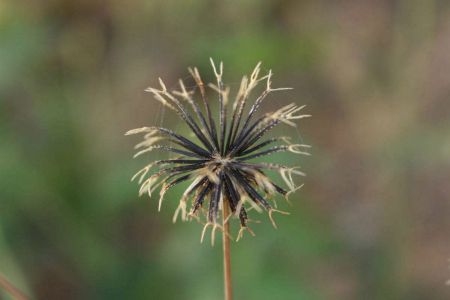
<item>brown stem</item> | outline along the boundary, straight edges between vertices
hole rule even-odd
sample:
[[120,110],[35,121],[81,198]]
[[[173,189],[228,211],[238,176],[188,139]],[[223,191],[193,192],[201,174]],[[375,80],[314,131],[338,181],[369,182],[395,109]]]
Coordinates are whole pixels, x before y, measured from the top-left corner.
[[28,300],[27,296],[24,294],[17,288],[11,283],[0,273],[0,287],[1,287],[7,291],[8,293],[12,295],[14,299],[19,300]]
[[231,272],[230,249],[229,227],[229,223],[227,219],[229,214],[229,209],[227,201],[224,201],[223,206],[223,254],[224,276],[224,292],[225,300],[232,300],[232,291]]

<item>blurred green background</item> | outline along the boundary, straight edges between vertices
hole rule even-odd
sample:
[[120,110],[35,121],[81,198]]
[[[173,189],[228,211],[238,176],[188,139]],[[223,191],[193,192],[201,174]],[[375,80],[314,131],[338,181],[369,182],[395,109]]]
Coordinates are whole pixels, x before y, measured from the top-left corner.
[[[313,146],[311,157],[295,157],[309,176],[302,179],[306,186],[292,198],[291,216],[277,216],[279,230],[272,229],[265,215],[251,214],[264,222],[251,226],[257,235],[231,245],[235,299],[450,299],[449,271],[450,245],[450,3],[446,1],[294,1],[199,1],[1,0],[0,5],[0,272],[34,299],[222,299],[222,271],[221,248],[199,243],[201,226],[195,223],[170,223],[181,190],[169,194],[161,213],[157,213],[157,200],[137,196],[137,186],[128,179],[152,156],[131,160],[136,139],[122,136],[127,129],[159,123],[185,131],[170,111],[162,117],[162,109],[143,89],[157,85],[158,75],[174,88],[178,78],[188,77],[187,66],[198,66],[205,79],[212,79],[208,58],[225,61],[225,80],[236,92],[241,74],[248,73],[260,59],[265,70],[274,69],[274,86],[293,86],[295,91],[279,94],[269,105],[293,102],[308,105],[306,111],[314,117],[300,121],[298,138]],[[12,299],[1,290],[0,299]]]

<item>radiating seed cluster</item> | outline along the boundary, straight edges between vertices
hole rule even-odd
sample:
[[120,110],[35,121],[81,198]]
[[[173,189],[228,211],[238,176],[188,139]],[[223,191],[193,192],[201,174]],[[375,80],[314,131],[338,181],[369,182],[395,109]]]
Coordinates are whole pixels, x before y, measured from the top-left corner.
[[[272,216],[273,212],[287,213],[275,209],[275,201],[271,204],[268,199],[275,194],[281,194],[286,198],[301,187],[294,183],[293,175],[305,175],[297,168],[266,162],[250,162],[256,158],[263,157],[278,152],[288,152],[307,155],[308,145],[291,143],[289,137],[276,137],[263,139],[270,130],[282,123],[296,127],[294,121],[309,116],[299,112],[305,107],[292,103],[272,112],[258,116],[257,112],[264,100],[270,93],[291,88],[272,88],[271,83],[272,72],[260,77],[260,64],[259,62],[249,77],[243,76],[230,113],[228,107],[230,89],[222,83],[223,63],[218,66],[210,59],[217,82],[207,85],[218,94],[219,113],[218,127],[213,117],[206,95],[205,86],[197,68],[188,69],[196,84],[194,90],[187,89],[182,80],[179,81],[179,90],[168,91],[163,81],[159,79],[160,89],[149,88],[145,91],[152,93],[155,99],[174,112],[185,122],[198,142],[162,127],[144,127],[127,131],[127,135],[142,133],[144,140],[134,147],[139,150],[134,157],[156,150],[160,150],[177,154],[174,158],[153,161],[135,174],[131,180],[138,178],[140,186],[139,195],[147,193],[151,196],[160,187],[159,211],[164,197],[169,189],[183,182],[191,182],[182,195],[173,218],[174,223],[179,215],[183,221],[194,217],[198,220],[202,211],[207,219],[202,232],[201,241],[208,227],[212,226],[212,243],[217,228],[222,228],[218,221],[218,213],[226,204],[231,212],[229,217],[236,216],[240,221],[241,228],[238,234],[238,241],[246,230],[254,235],[248,226],[248,211],[253,208],[259,211],[266,210],[272,223],[276,227]],[[273,170],[279,173],[288,189],[283,188],[272,181],[266,174],[266,170]],[[260,82],[266,83],[264,91],[249,105],[251,93]],[[195,91],[199,92],[200,102],[194,99]],[[192,204],[188,213],[187,204],[190,199]],[[228,222],[229,218],[221,221]]]

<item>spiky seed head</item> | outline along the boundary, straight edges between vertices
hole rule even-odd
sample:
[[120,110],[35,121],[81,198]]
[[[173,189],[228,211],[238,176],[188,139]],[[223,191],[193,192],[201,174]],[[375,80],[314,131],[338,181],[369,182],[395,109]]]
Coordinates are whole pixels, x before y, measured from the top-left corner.
[[[298,106],[293,103],[259,117],[255,116],[261,104],[270,93],[291,88],[272,88],[272,70],[265,76],[259,76],[261,63],[257,64],[250,76],[243,76],[232,106],[231,115],[228,111],[229,87],[225,87],[222,81],[223,69],[222,61],[218,66],[210,59],[217,82],[205,85],[197,68],[188,68],[199,91],[199,100],[195,99],[195,89],[189,91],[181,79],[179,81],[180,90],[168,91],[162,79],[159,78],[160,89],[152,88],[147,89],[163,106],[172,110],[184,121],[198,141],[193,141],[169,129],[158,127],[142,127],[128,131],[125,135],[144,134],[143,140],[134,147],[139,150],[134,157],[156,150],[161,150],[177,154],[175,158],[153,161],[135,174],[131,180],[137,179],[140,186],[139,195],[147,193],[150,197],[159,188],[158,210],[160,210],[166,192],[178,184],[185,182],[191,182],[181,197],[173,218],[174,223],[179,216],[183,221],[194,218],[201,221],[200,215],[205,215],[206,219],[201,236],[202,241],[208,228],[212,228],[211,239],[214,243],[214,233],[222,228],[218,221],[218,212],[223,209],[223,205],[227,205],[232,213],[222,223],[229,221],[230,217],[239,218],[241,227],[237,237],[238,241],[246,231],[253,235],[253,231],[248,227],[248,210],[253,209],[259,211],[266,210],[272,225],[276,227],[273,217],[273,212],[288,213],[275,209],[277,204],[271,204],[267,199],[276,194],[280,194],[286,198],[304,185],[297,186],[293,180],[296,175],[305,176],[297,167],[290,167],[268,162],[252,163],[253,159],[263,157],[279,152],[290,152],[295,154],[308,155],[308,145],[291,143],[289,137],[279,137],[262,140],[269,131],[281,124],[296,126],[295,120],[311,116],[300,112],[306,106]],[[219,111],[217,120],[213,118],[206,95],[205,86],[209,86],[218,96]],[[246,109],[252,90],[262,81],[266,82],[264,91],[255,99],[250,107]],[[287,188],[280,187],[265,174],[266,170],[272,170],[279,173]],[[187,203],[190,199],[192,203],[188,212]]]

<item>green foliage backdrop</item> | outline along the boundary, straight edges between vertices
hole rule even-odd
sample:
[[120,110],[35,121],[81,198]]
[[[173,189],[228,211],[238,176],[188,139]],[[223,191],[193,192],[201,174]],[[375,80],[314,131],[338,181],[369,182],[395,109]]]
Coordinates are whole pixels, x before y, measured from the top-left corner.
[[[170,223],[180,190],[171,192],[159,214],[156,199],[138,198],[136,185],[128,181],[144,160],[131,160],[134,139],[122,135],[128,129],[159,122],[182,131],[168,111],[162,118],[160,107],[143,89],[156,85],[158,75],[175,86],[178,78],[188,77],[187,66],[198,66],[206,78],[213,78],[207,61],[210,56],[225,63],[225,80],[236,90],[241,75],[249,72],[260,59],[265,70],[274,69],[274,85],[295,87],[293,92],[280,94],[271,101],[309,105],[306,110],[313,118],[302,121],[294,135],[312,145],[313,156],[299,160],[307,175],[304,188],[292,198],[291,216],[278,216],[278,231],[272,228],[264,215],[251,215],[265,222],[252,225],[257,235],[232,244],[232,261],[236,299],[408,299],[450,299],[448,260],[450,256],[450,72],[450,6],[448,1],[303,1],[287,0],[265,1],[142,1],[1,0],[0,4],[0,272],[35,299],[222,299],[222,266],[220,245],[199,244],[201,226],[195,223]],[[1,290],[0,299],[12,299]],[[287,160],[297,158],[278,156],[273,159]]]

